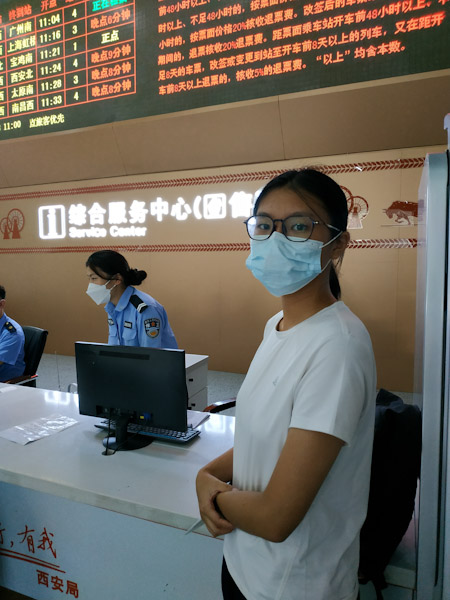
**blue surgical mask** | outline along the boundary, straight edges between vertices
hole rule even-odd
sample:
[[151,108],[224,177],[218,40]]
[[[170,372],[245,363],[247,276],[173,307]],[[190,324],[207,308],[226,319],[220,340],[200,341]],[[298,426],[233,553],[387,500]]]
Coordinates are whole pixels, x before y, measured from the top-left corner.
[[268,239],[262,241],[250,240],[251,252],[246,261],[246,265],[257,279],[264,285],[271,294],[278,297],[293,293],[304,287],[326,269],[331,260],[331,258],[322,270],[321,261],[322,248],[332,242],[335,238],[324,244],[320,241],[309,239],[303,242],[291,242],[281,233],[274,231]]

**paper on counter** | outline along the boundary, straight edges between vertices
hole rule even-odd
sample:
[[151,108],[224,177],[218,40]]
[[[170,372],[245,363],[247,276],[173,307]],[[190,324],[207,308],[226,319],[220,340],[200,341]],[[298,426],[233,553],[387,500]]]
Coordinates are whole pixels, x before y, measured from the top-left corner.
[[195,411],[191,410],[187,410],[187,417],[188,425],[194,428],[198,427],[198,426],[209,418],[210,414],[211,413],[205,412]]
[[0,387],[0,393],[4,393],[13,391],[18,390],[16,389],[18,388],[13,385],[8,385],[10,384],[3,386]]
[[24,445],[42,438],[47,437],[74,425],[78,422],[74,419],[63,415],[54,414],[47,417],[43,417],[11,428],[0,432],[0,436],[11,441]]
[[202,525],[204,524],[204,523],[201,517],[191,525],[184,533],[184,535],[186,535],[192,532]]

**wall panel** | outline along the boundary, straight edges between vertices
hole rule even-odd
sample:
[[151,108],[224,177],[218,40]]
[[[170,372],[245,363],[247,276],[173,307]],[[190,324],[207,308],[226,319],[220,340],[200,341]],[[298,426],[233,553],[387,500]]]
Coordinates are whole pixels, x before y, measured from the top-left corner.
[[[245,372],[261,338],[266,320],[279,309],[279,301],[268,293],[244,266],[249,244],[243,223],[255,192],[273,175],[288,168],[309,164],[319,165],[349,191],[348,201],[355,207],[356,221],[362,228],[350,230],[352,241],[347,250],[341,273],[344,300],[366,324],[371,334],[376,354],[380,386],[399,391],[410,391],[412,386],[414,342],[416,223],[414,215],[423,159],[428,151],[442,151],[442,147],[422,147],[413,149],[334,156],[233,167],[28,187],[5,190],[0,197],[0,228],[20,211],[24,218],[21,229],[12,227],[0,236],[0,281],[8,289],[7,312],[21,323],[38,325],[49,329],[47,352],[72,355],[75,340],[106,341],[106,315],[85,294],[87,283],[84,264],[91,251],[104,247],[116,248],[125,255],[132,267],[145,269],[149,275],[141,288],[165,305],[180,346],[190,353],[210,354],[210,368],[224,371]],[[149,212],[145,216],[146,235],[142,237],[124,237],[39,239],[38,208],[44,206],[84,206],[88,211],[96,204],[104,209],[107,220],[109,202],[125,202],[128,210],[134,201],[142,202]],[[174,217],[180,198],[190,210],[182,221]],[[158,199],[167,203],[167,215],[151,214]],[[409,216],[399,211],[387,215],[397,201],[412,212]],[[240,193],[247,200],[238,206],[230,201]],[[85,228],[90,229],[89,218]]]

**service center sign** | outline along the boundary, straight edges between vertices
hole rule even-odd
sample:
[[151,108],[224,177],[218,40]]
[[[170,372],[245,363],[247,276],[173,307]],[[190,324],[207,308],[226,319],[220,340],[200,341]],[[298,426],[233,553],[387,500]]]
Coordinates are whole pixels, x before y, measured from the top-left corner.
[[191,201],[187,201],[181,196],[171,203],[160,196],[149,202],[136,200],[128,201],[94,202],[90,205],[79,203],[67,207],[61,204],[41,206],[38,210],[39,237],[43,240],[92,238],[105,238],[143,237],[147,235],[149,220],[161,222],[165,219],[174,219],[178,221],[197,220],[217,220],[229,218],[236,219],[245,219],[251,216],[256,194],[239,191],[235,191],[228,195],[221,192],[198,195]]

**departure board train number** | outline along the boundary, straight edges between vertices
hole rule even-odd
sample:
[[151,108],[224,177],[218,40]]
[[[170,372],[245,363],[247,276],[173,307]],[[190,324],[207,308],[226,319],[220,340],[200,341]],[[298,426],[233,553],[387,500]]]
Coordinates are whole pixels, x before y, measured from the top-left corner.
[[86,40],[82,38],[78,38],[76,39],[66,40],[65,45],[65,52],[66,56],[70,55],[74,55],[82,53],[86,51]]
[[81,88],[83,89],[76,90],[72,92],[68,92],[68,99],[67,103],[70,104],[74,104],[78,102],[85,102],[87,98],[87,94],[86,89]]
[[72,87],[82,86],[86,84],[86,74],[83,72],[80,73],[78,73],[80,72],[74,73],[67,75],[66,76],[66,88],[74,88]]
[[72,58],[66,59],[66,71],[72,71],[80,68],[84,68],[86,65],[86,60],[84,56],[79,57],[79,56],[74,57],[76,58]]
[[66,9],[65,18],[66,23],[67,21],[71,20],[70,17],[74,19],[85,17],[86,15],[85,9],[81,6],[71,9]]
[[84,28],[82,27],[78,24],[75,24],[70,27],[70,31],[71,35],[75,36],[84,33]]

